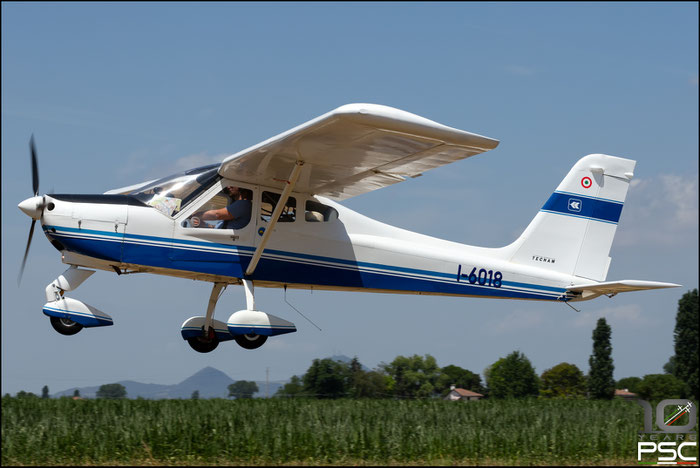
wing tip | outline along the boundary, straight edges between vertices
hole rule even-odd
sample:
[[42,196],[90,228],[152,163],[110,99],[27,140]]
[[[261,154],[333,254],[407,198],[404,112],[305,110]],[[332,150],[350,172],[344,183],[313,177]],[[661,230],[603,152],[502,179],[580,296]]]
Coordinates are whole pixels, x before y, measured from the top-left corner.
[[367,103],[350,103],[338,107],[327,114],[331,117],[354,119],[377,119],[389,128],[393,130],[411,132],[419,128],[429,129],[438,137],[445,139],[445,143],[476,148],[486,151],[494,149],[499,145],[500,141],[493,138],[447,126],[416,114],[386,105]]

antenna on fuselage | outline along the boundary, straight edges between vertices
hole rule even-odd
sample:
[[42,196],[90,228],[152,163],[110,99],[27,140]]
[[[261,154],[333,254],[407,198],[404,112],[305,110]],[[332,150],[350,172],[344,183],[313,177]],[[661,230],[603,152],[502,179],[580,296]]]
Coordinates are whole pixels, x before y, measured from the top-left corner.
[[317,328],[318,328],[319,332],[323,330],[319,327],[313,322],[308,318],[305,316],[297,309],[290,303],[289,303],[286,298],[287,286],[285,283],[284,288],[284,300],[287,304],[304,318]]

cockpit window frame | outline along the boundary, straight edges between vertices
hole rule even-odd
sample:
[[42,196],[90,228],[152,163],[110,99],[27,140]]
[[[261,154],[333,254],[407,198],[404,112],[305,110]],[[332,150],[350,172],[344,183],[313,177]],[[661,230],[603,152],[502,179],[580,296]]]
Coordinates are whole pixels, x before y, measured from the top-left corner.
[[161,209],[153,207],[165,215],[174,218],[186,208],[204,192],[223,178],[218,172],[219,164],[212,164],[210,165],[202,166],[177,173],[158,179],[144,186],[125,194],[127,194],[150,206],[150,202],[155,198],[158,193],[152,191],[158,187],[166,187],[173,182],[188,176],[197,175],[187,183],[196,182],[198,185],[181,199],[178,207],[167,213],[168,209]]

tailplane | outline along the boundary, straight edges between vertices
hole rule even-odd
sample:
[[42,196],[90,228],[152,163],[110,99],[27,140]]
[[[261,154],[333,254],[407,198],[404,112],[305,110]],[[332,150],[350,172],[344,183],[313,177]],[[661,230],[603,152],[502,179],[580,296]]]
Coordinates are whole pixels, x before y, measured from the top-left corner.
[[610,263],[610,250],[636,163],[632,160],[600,154],[591,154],[580,159],[573,167],[519,238],[507,248],[511,262],[539,267],[596,281],[605,281]]
[[568,298],[578,300],[586,300],[603,295],[611,297],[621,292],[625,292],[678,287],[681,285],[669,283],[634,280],[621,280],[619,281],[583,284],[577,285],[573,285],[567,288],[567,294]]

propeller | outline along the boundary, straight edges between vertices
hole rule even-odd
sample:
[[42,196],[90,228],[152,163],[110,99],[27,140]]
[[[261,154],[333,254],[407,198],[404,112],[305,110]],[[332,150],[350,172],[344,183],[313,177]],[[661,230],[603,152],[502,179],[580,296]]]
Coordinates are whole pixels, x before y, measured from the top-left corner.
[[38,196],[39,182],[38,165],[37,161],[36,150],[33,133],[30,138],[30,151],[32,171],[32,184],[34,196]]
[[18,287],[21,281],[33,235],[34,229],[37,219],[40,219],[44,206],[44,202],[43,197],[38,197],[39,185],[39,180],[37,154],[33,134],[30,139],[30,151],[32,174],[32,188],[34,193],[34,197],[28,199],[19,204],[19,208],[24,212],[29,215],[32,219],[27,243],[18,278]]

